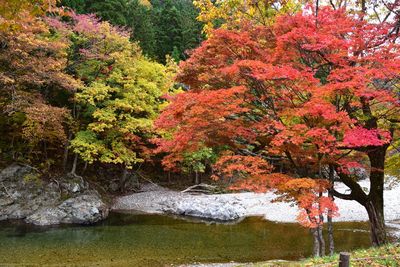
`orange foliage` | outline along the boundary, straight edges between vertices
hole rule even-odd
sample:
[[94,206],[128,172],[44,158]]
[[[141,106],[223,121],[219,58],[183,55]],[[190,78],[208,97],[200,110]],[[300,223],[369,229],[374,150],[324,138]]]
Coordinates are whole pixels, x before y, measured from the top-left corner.
[[[295,201],[304,212],[298,217],[301,223],[312,227],[319,223],[319,214],[327,214],[327,209],[338,210],[329,198],[320,195],[330,187],[323,170],[332,165],[337,172],[349,172],[355,156],[359,159],[371,150],[388,145],[393,138],[393,129],[389,129],[390,120],[399,118],[400,107],[393,81],[398,81],[400,70],[400,44],[396,41],[396,36],[388,34],[394,25],[389,23],[373,24],[347,13],[343,9],[335,10],[329,7],[320,7],[318,22],[312,11],[280,16],[273,26],[251,26],[245,23],[236,30],[217,30],[198,48],[193,51],[189,59],[183,63],[177,80],[190,86],[189,90],[170,99],[171,103],[160,116],[157,127],[170,134],[158,141],[158,151],[168,153],[163,162],[165,166],[171,169],[176,167],[182,159],[181,154],[204,146],[213,148],[220,158],[214,166],[218,177],[235,179],[248,178],[231,187],[237,189],[246,189],[258,192],[271,189],[280,194],[285,201]],[[284,173],[273,173],[279,170]]]

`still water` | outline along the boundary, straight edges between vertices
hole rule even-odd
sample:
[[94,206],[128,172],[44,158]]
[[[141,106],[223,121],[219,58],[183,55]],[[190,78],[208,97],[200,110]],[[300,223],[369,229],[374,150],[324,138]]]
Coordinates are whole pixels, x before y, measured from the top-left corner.
[[[42,228],[33,227],[20,223],[12,222],[0,223],[0,266],[20,265],[39,266],[119,266],[164,266],[174,264],[200,262],[226,262],[230,261],[243,262],[265,261],[271,259],[278,259],[295,260],[310,256],[312,244],[311,237],[308,230],[296,224],[274,223],[257,217],[247,218],[236,224],[226,224],[206,223],[159,215],[143,215],[112,213],[108,219],[93,226],[77,226]],[[335,223],[335,238],[337,250],[346,250],[369,246],[368,224],[360,222]]]

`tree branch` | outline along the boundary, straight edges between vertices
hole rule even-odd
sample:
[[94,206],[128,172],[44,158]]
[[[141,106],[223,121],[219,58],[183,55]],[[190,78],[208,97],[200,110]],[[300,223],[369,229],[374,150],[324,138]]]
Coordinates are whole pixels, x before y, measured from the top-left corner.
[[354,199],[352,194],[344,194],[339,192],[334,189],[331,189],[331,191],[333,195],[334,196],[341,199],[348,200],[356,200]]

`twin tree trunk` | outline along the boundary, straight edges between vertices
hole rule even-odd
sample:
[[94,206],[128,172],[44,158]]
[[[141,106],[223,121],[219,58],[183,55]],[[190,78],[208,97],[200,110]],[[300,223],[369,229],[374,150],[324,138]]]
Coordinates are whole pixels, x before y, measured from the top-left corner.
[[[387,237],[384,216],[384,166],[387,147],[374,148],[367,153],[370,161],[370,190],[369,194],[364,193],[361,187],[354,181],[349,183],[349,178],[342,177],[343,182],[349,186],[353,193],[343,198],[346,199],[355,200],[365,207],[369,220],[371,241],[374,246],[379,246],[387,243]],[[322,234],[322,227],[318,227],[311,230],[314,242],[313,251],[314,256],[324,256],[325,244]],[[330,255],[332,255],[334,251],[333,228],[332,219],[328,217],[328,243]],[[333,182],[334,169],[330,166],[330,180]],[[335,195],[333,189],[329,191],[329,197],[333,197]],[[339,195],[336,197],[344,197]]]

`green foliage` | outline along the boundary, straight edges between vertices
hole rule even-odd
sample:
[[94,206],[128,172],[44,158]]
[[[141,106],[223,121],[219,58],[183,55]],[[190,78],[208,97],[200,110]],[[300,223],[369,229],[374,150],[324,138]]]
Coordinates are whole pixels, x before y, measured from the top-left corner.
[[153,121],[157,116],[161,103],[161,96],[167,92],[170,85],[170,76],[167,68],[144,57],[135,43],[131,43],[127,35],[110,26],[107,22],[97,23],[93,18],[84,16],[74,24],[96,25],[97,34],[92,34],[92,30],[80,31],[75,28],[72,37],[75,47],[71,52],[71,72],[85,80],[86,85],[78,90],[75,97],[77,103],[83,112],[84,116],[81,120],[81,129],[71,143],[74,152],[79,154],[81,158],[90,163],[97,161],[105,163],[118,164],[130,168],[133,164],[143,161],[144,142],[153,135]]
[[[359,266],[398,266],[400,263],[399,255],[400,255],[400,244],[391,244],[385,246],[366,249],[357,250],[351,253],[350,262],[353,267]],[[324,266],[338,266],[338,261],[339,255],[335,255],[329,257],[315,258],[307,260],[303,263],[303,266],[313,266],[317,264],[328,264]]]
[[157,35],[156,42],[157,49],[155,55],[157,59],[164,62],[165,56],[168,54],[173,55],[174,59],[184,59],[187,57],[186,50],[194,48],[201,42],[202,38],[201,31],[203,25],[196,20],[199,11],[195,9],[191,1],[185,0],[181,1],[177,0],[168,0],[164,1],[154,0],[152,2],[156,35]]
[[399,179],[400,179],[400,140],[397,140],[393,142],[393,143],[389,148],[387,153],[388,155],[385,162],[385,173],[389,175],[391,175]]
[[27,174],[23,177],[24,182],[29,183],[33,183],[37,185],[41,185],[41,175],[39,173],[33,172],[31,172]]
[[[98,162],[129,167],[144,160],[149,142],[153,135],[153,120],[157,117],[162,103],[161,96],[166,93],[171,86],[171,79],[177,67],[170,63],[164,66],[149,59],[143,55],[138,44],[131,41],[130,33],[107,22],[100,22],[92,16],[75,14],[56,7],[54,1],[14,1],[0,2],[0,13],[2,17],[0,31],[0,84],[2,88],[0,95],[0,140],[1,162],[21,160],[34,165],[46,172],[53,166],[61,163],[61,156],[64,155],[63,163],[68,162],[69,147],[88,163]],[[120,0],[94,1],[66,0],[60,4],[70,6],[80,12],[95,12],[104,19],[111,20],[113,24],[126,25],[134,22],[139,23],[142,16],[149,18],[145,24],[140,24],[143,29],[151,26],[150,6],[140,2]],[[132,21],[131,15],[136,15]]]
[[153,58],[156,54],[157,49],[156,44],[156,31],[153,19],[153,9],[149,6],[144,5],[138,0],[133,0],[128,3],[128,16],[127,27],[132,31],[131,38],[133,40],[139,42],[144,54]]
[[[359,249],[351,252],[350,262],[351,266],[355,267],[374,266],[399,266],[400,262],[400,244],[390,244],[381,247],[377,247],[365,249]],[[308,259],[301,261],[293,262],[295,261],[271,261],[263,263],[257,263],[253,266],[258,267],[283,266],[301,267],[322,266],[331,267],[338,266],[339,260],[339,254],[334,254],[336,255]],[[243,265],[238,265],[240,267]]]
[[139,42],[144,54],[161,62],[165,63],[165,59],[166,55],[173,55],[174,60],[178,61],[187,57],[186,50],[194,48],[201,42],[202,38],[201,30],[203,24],[197,21],[198,11],[193,5],[190,0],[153,0],[149,2],[142,0],[90,0],[86,1],[78,0],[62,0],[61,4],[69,7],[82,14],[93,13],[114,25],[126,27],[131,31],[131,40]]
[[183,166],[182,170],[187,173],[192,171],[202,173],[204,173],[206,169],[207,165],[212,165],[210,164],[214,163],[217,158],[217,154],[213,152],[212,148],[205,147],[193,152],[189,153],[185,153],[183,162]]

